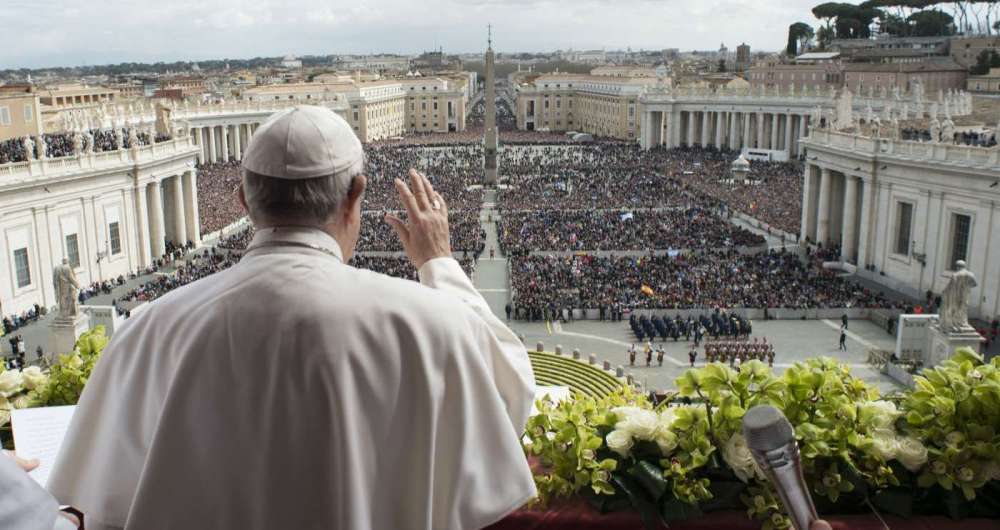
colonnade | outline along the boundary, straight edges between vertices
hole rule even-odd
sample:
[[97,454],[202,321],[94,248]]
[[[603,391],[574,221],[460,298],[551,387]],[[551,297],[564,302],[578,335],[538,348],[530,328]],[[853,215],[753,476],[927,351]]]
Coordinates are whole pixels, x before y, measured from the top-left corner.
[[811,124],[809,114],[797,112],[722,110],[682,110],[664,111],[647,108],[643,114],[641,143],[645,149],[659,145],[670,148],[685,146],[713,147],[719,149],[741,150],[742,148],[784,151],[790,159],[799,156],[802,152],[799,141],[807,135]]
[[839,245],[841,261],[857,264],[868,262],[870,236],[872,220],[872,185],[869,176],[850,174],[814,164],[806,164],[803,188],[803,204],[800,230],[803,238],[807,238],[828,248]]
[[193,168],[180,174],[151,179],[138,185],[134,190],[136,210],[140,262],[142,266],[147,266],[166,253],[166,244],[169,240],[176,245],[183,245],[190,241],[196,244],[200,241],[200,220],[198,210],[197,173]]
[[195,143],[199,148],[198,159],[199,164],[222,162],[242,159],[242,154],[260,123],[256,122],[203,126],[193,125],[190,130]]

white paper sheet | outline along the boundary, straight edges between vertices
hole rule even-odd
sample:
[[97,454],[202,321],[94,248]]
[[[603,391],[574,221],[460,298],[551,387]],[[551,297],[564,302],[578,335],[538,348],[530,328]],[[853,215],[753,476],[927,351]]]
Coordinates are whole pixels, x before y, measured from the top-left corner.
[[33,479],[45,488],[50,472],[57,456],[75,410],[76,406],[60,406],[11,410],[11,421],[16,453],[19,457],[29,459],[38,458],[41,464],[29,474]]

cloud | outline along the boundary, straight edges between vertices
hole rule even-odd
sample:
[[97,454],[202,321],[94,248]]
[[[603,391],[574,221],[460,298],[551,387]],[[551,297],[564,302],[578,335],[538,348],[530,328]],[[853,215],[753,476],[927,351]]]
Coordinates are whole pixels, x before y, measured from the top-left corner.
[[777,50],[783,47],[788,25],[799,20],[815,23],[809,11],[815,0],[783,0],[779,3],[750,0],[370,0],[355,3],[344,0],[297,0],[292,4],[282,0],[168,0],[164,1],[106,0],[84,9],[77,0],[1,0],[0,27],[4,27],[6,46],[0,48],[0,68],[206,59],[215,58],[344,53],[415,53],[439,47],[451,52],[480,52],[485,46],[486,24],[493,24],[495,48],[501,52],[548,51],[571,48],[716,49],[722,41],[732,49],[741,42],[749,42],[754,49]]

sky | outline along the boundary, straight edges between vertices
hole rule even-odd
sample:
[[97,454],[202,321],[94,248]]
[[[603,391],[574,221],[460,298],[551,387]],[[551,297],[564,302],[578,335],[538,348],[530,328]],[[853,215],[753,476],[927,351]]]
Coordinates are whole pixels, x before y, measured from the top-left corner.
[[788,26],[798,20],[817,25],[809,10],[821,0],[363,0],[352,2],[338,0],[100,0],[91,3],[77,0],[0,0],[0,22],[4,44],[0,49],[0,69],[90,65],[111,63],[246,58],[261,56],[390,53],[412,54],[441,47],[448,53],[481,52],[485,47],[487,23],[494,26],[494,49],[500,52],[545,52],[560,49],[648,49],[715,50],[722,42],[731,50],[744,41],[754,50],[780,50],[785,44]]

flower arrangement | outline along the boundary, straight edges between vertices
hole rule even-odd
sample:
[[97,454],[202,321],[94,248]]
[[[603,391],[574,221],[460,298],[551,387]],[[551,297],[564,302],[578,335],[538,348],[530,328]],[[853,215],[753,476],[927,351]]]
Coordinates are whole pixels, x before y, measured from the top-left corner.
[[36,366],[30,366],[20,370],[10,370],[0,371],[0,445],[9,448],[12,442],[9,423],[11,410],[32,407],[68,405],[76,404],[94,366],[108,341],[104,326],[98,326],[79,337],[72,353],[59,355],[59,360],[46,370]]
[[742,416],[757,404],[770,404],[782,410],[795,428],[806,478],[820,513],[847,513],[874,509],[902,516],[918,513],[941,513],[953,516],[1000,516],[1000,366],[1000,358],[987,365],[971,350],[958,350],[952,359],[918,377],[915,390],[881,397],[877,389],[850,375],[848,368],[829,358],[799,362],[779,376],[757,360],[745,363],[736,370],[718,363],[687,371],[676,380],[677,394],[655,408],[643,397],[626,388],[605,398],[579,397],[556,404],[544,399],[537,404],[540,413],[529,420],[524,446],[527,454],[535,459],[540,504],[577,494],[602,511],[636,509],[650,529],[662,521],[695,517],[704,512],[725,509],[743,509],[767,530],[791,527],[772,488],[755,463],[742,435]]

